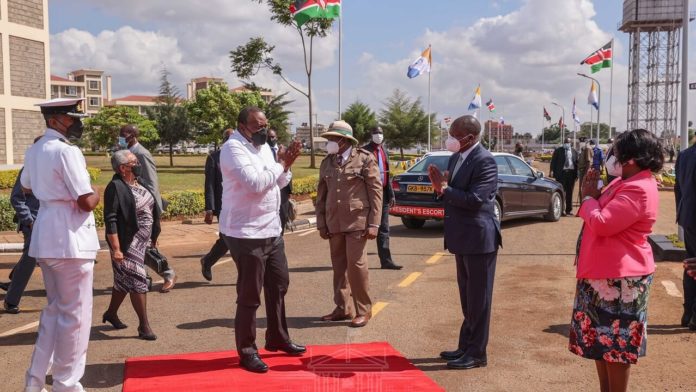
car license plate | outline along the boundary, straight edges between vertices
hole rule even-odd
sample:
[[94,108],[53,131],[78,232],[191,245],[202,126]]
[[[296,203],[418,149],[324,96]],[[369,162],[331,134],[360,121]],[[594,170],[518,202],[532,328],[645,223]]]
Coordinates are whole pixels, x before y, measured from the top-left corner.
[[433,193],[433,187],[430,185],[407,185],[407,192],[420,193]]
[[444,218],[444,208],[417,207],[396,205],[390,209],[390,214],[398,216],[404,216],[404,215],[420,217],[439,218]]

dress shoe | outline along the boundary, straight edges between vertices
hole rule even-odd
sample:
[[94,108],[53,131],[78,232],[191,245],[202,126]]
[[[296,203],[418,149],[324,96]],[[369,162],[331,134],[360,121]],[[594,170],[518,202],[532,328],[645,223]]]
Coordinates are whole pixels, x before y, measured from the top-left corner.
[[152,341],[157,340],[157,336],[153,333],[152,332],[148,333],[146,333],[140,330],[140,328],[138,328],[138,338],[143,340]]
[[0,289],[5,290],[3,291],[8,291],[9,289],[9,282],[0,282]]
[[322,316],[321,319],[323,321],[340,321],[349,320],[353,317],[349,314],[342,314],[338,312],[335,311],[327,315]]
[[458,359],[465,355],[465,351],[461,349],[456,349],[458,350],[450,351],[444,351],[440,353],[440,357],[443,359],[450,361]]
[[300,356],[306,352],[306,347],[301,345],[296,344],[292,342],[288,342],[278,346],[273,346],[266,343],[265,349],[270,352],[282,351],[289,355],[294,356]]
[[683,327],[688,327],[691,318],[691,314],[690,312],[688,312],[683,313],[680,324]]
[[397,265],[392,262],[392,263],[385,264],[381,265],[381,269],[398,270],[400,270],[404,267],[400,265]]
[[485,357],[481,359],[465,355],[458,359],[447,362],[447,367],[451,369],[471,369],[481,367],[487,367],[487,360]]
[[265,373],[268,371],[268,367],[261,359],[257,353],[247,355],[242,355],[240,359],[240,366],[245,369],[251,372],[258,373]]
[[13,305],[6,302],[4,302],[4,309],[6,313],[12,314],[16,314],[20,313],[20,310],[18,306],[17,305]]
[[367,324],[371,317],[371,313],[368,313],[368,314],[360,316],[356,316],[350,323],[350,327],[356,328],[363,327]]
[[694,331],[696,331],[696,314],[692,314],[690,321],[688,324],[688,326],[689,330]]
[[160,290],[161,293],[166,293],[170,291],[175,285],[177,278],[177,277],[175,274],[170,280],[166,280]]
[[127,325],[121,322],[119,318],[115,316],[110,316],[105,312],[103,315],[102,319],[102,323],[110,323],[113,327],[115,329],[123,329],[127,328]]
[[211,281],[212,279],[212,271],[210,267],[206,264],[204,256],[200,259],[201,267],[201,271],[202,275],[207,281]]

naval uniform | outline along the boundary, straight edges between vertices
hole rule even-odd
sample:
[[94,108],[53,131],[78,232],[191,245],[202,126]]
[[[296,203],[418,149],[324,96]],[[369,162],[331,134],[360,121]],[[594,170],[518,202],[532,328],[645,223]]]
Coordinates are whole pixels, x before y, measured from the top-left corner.
[[82,195],[93,193],[84,157],[79,149],[66,141],[63,135],[55,130],[48,128],[42,138],[28,149],[25,158],[25,166],[21,176],[21,183],[24,188],[31,189],[41,206],[33,229],[29,255],[36,258],[42,271],[48,303],[41,314],[38,335],[30,365],[26,375],[26,391],[42,391],[48,369],[52,369],[53,391],[84,391],[79,381],[84,373],[91,324],[93,272],[94,262],[99,246],[94,216],[78,207],[77,200]]

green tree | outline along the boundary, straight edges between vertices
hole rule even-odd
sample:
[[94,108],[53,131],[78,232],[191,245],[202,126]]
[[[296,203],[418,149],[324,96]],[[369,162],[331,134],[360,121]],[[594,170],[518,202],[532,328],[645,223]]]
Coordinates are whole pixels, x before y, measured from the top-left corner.
[[291,139],[289,131],[290,126],[289,117],[292,112],[286,108],[290,104],[295,101],[286,99],[287,92],[274,97],[265,107],[265,114],[267,118],[270,129],[275,130],[281,143],[288,143]]
[[156,105],[148,110],[148,116],[155,121],[161,142],[169,145],[170,166],[173,166],[173,145],[190,137],[190,124],[186,108],[182,103],[183,101],[177,88],[171,84],[168,78],[169,72],[163,67],[161,71],[161,81],[159,94]]
[[159,137],[156,129],[155,122],[139,114],[136,108],[124,106],[103,106],[95,116],[85,119],[84,124],[85,130],[86,142],[97,148],[108,148],[115,145],[121,126],[128,124],[133,124],[137,126],[140,131],[139,142],[149,149],[155,146],[159,141]]
[[[251,0],[260,3],[265,2],[271,14],[271,20],[279,24],[296,30],[300,37],[304,58],[304,69],[307,76],[307,90],[303,90],[288,80],[283,72],[282,66],[271,57],[275,46],[270,45],[261,37],[251,38],[246,45],[242,45],[230,52],[230,57],[233,71],[237,74],[239,78],[248,80],[256,74],[262,68],[268,69],[283,80],[292,88],[308,99],[309,117],[309,128],[314,130],[313,117],[313,107],[312,84],[313,46],[315,38],[325,38],[334,20],[324,19],[316,19],[299,26],[292,16],[290,9],[295,0]],[[315,168],[315,157],[312,132],[310,132],[310,168]]]
[[375,112],[367,105],[359,101],[355,101],[347,107],[341,118],[349,124],[350,124],[353,130],[353,135],[359,142],[365,142],[369,139],[371,128],[377,125],[377,118]]
[[384,109],[381,110],[379,117],[380,122],[385,134],[385,139],[389,141],[389,147],[394,148],[399,148],[402,160],[403,158],[403,149],[412,147],[418,143],[423,143],[427,142],[427,137],[428,121],[434,126],[435,114],[428,115],[423,108],[420,99],[412,100],[403,92],[396,88],[391,96],[386,100]]
[[[578,137],[596,138],[596,130],[597,126],[596,123],[585,122],[580,125],[580,129],[578,131]],[[606,141],[609,137],[609,128],[608,124],[600,123],[600,142]]]
[[559,143],[561,138],[561,130],[558,124],[553,124],[548,127],[545,127],[542,132],[543,132],[543,140],[541,135],[537,138],[541,143],[542,139],[545,144]]

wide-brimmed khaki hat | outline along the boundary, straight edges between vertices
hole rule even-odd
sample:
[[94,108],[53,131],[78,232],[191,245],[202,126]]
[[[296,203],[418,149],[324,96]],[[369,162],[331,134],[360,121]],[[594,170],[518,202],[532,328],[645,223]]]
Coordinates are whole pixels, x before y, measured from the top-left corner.
[[347,122],[339,120],[340,121],[335,121],[330,124],[328,131],[322,134],[321,137],[332,136],[336,136],[346,138],[351,140],[354,144],[358,144],[358,140],[353,137],[353,131],[351,126]]

